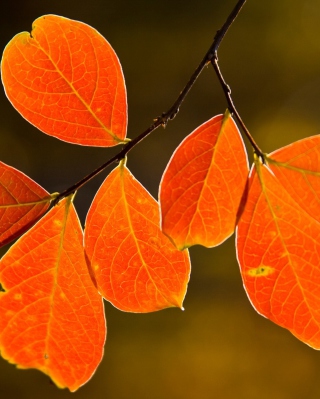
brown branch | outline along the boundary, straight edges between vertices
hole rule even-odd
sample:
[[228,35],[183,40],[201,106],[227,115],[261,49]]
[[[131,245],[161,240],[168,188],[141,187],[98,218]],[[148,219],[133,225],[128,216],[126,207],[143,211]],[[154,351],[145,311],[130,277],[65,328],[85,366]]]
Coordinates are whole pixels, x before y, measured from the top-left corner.
[[229,85],[225,81],[219,67],[217,54],[216,52],[211,62],[218,78],[221,85],[227,101],[229,110],[236,118],[243,131],[247,137],[254,150],[255,154],[260,158],[263,163],[265,163],[265,156],[253,138],[240,116],[233,102],[231,95],[231,90]]
[[[80,188],[110,165],[113,163],[118,162],[126,156],[132,148],[133,148],[152,132],[161,126],[165,127],[170,120],[174,119],[178,112],[184,100],[206,65],[210,62],[217,63],[217,51],[225,35],[242,8],[246,1],[247,0],[238,0],[236,5],[226,20],[221,29],[217,31],[212,44],[204,57],[194,72],[176,100],[170,108],[155,119],[153,124],[147,129],[134,139],[125,144],[121,151],[92,172],[76,183],[59,194],[52,202],[53,206],[56,204],[62,199],[73,193]],[[231,100],[230,89],[227,98],[228,103],[231,112],[235,114],[241,126],[244,127],[244,126]],[[261,157],[262,154],[256,145],[254,145],[255,151],[259,151],[258,153]],[[224,82],[221,74],[217,74],[221,81]],[[227,93],[226,89],[227,85],[222,85],[225,93]],[[247,135],[248,131],[245,127],[244,131]]]

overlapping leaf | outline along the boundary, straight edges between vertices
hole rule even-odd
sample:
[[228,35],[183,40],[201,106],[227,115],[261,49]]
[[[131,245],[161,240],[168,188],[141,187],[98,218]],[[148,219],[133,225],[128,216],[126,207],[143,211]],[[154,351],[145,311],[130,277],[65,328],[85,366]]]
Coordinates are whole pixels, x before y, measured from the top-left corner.
[[162,215],[162,228],[165,234],[171,237],[178,248],[182,249],[196,244],[200,244],[208,247],[219,245],[234,232],[239,205],[246,184],[248,173],[248,165],[246,153],[241,136],[229,112],[224,115],[219,115],[211,119],[199,127],[186,138],[176,150],[171,159],[163,176],[160,187],[160,200]]
[[320,136],[315,136],[295,143],[279,150],[267,157],[267,165],[263,165],[257,158],[251,172],[249,192],[244,211],[239,222],[237,233],[237,242],[238,258],[245,287],[249,297],[256,310],[276,323],[290,330],[296,337],[315,348],[320,349],[320,206]]
[[47,191],[21,172],[1,162],[0,163],[0,246],[3,246],[27,230],[39,217],[43,215],[48,208],[50,203],[50,196]]
[[92,204],[87,217],[85,233],[85,247],[99,290],[104,297],[121,310],[136,312],[148,312],[174,306],[182,307],[182,303],[186,292],[190,269],[189,257],[187,251],[180,252],[160,230],[159,225],[159,213],[158,204],[138,181],[131,174],[125,166],[122,164],[111,172],[100,188]]
[[31,34],[27,32],[23,32],[17,35],[9,42],[4,51],[2,62],[2,79],[7,96],[15,108],[30,122],[42,131],[65,141],[78,144],[94,146],[112,146],[122,142],[126,135],[127,115],[126,92],[121,66],[114,51],[108,42],[93,28],[83,23],[54,15],[45,15],[34,21]]
[[90,278],[85,260],[82,242],[82,231],[74,208],[69,198],[52,209],[30,230],[16,242],[2,259],[0,265],[0,282],[5,291],[0,293],[0,347],[2,357],[22,368],[36,368],[47,374],[60,387],[67,387],[73,392],[91,377],[102,358],[106,332],[102,300]]

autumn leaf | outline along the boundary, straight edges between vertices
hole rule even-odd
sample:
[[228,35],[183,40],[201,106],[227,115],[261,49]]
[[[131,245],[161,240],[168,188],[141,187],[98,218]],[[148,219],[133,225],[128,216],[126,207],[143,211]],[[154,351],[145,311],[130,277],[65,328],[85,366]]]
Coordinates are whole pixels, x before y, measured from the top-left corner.
[[51,198],[47,191],[40,186],[24,174],[16,169],[0,162],[0,246],[7,244],[15,238],[22,234],[32,226],[45,212],[49,206]]
[[266,157],[266,166],[257,157],[250,175],[250,185],[246,204],[237,229],[237,244],[238,258],[244,285],[251,302],[258,312],[283,327],[287,328],[298,338],[312,347],[320,350],[320,200],[320,136],[315,136],[295,143],[279,150]]
[[158,204],[145,189],[132,175],[122,162],[118,167],[113,170],[104,182],[95,197],[87,216],[85,234],[85,249],[91,265],[100,293],[115,306],[121,310],[135,312],[150,312],[173,306],[181,307],[186,292],[190,271],[189,255],[187,251],[180,252],[160,230]]
[[73,392],[90,379],[102,358],[106,332],[102,300],[89,276],[83,249],[81,227],[70,197],[53,208],[31,229],[14,244],[2,259],[0,265],[0,282],[5,291],[0,293],[0,344],[1,356],[21,368],[36,368],[48,375],[61,388],[67,387]]
[[185,138],[173,155],[164,173],[160,186],[160,200],[162,216],[162,231],[172,238],[177,248],[182,249],[197,244],[210,247],[219,245],[233,233],[235,229],[237,213],[247,180],[248,172],[248,164],[245,148],[239,132],[228,110],[225,115],[218,115],[206,122]]
[[4,51],[1,66],[3,82],[7,96],[13,105],[22,116],[39,129],[45,133],[71,143],[94,146],[112,146],[123,142],[126,135],[127,118],[126,90],[120,62],[110,44],[93,28],[84,23],[53,15],[45,15],[34,21],[31,34],[27,32],[19,33],[9,42]]

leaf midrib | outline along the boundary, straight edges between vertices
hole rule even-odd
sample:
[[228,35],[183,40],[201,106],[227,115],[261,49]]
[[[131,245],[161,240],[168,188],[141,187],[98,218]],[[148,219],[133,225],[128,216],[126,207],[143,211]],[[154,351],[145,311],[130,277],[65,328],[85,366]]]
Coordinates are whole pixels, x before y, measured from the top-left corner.
[[[33,35],[30,40],[34,40],[37,45],[36,47],[38,47],[46,56],[50,61],[54,67],[56,71],[61,77],[69,86],[71,88],[72,92],[78,99],[86,109],[91,115],[98,123],[104,131],[105,130],[115,141],[119,142],[123,141],[117,137],[111,130],[107,128],[100,118],[98,118],[91,108],[82,98],[78,93],[77,91],[71,82],[65,77],[51,57],[50,54],[45,51],[45,50],[36,39]],[[41,27],[37,26],[37,28],[41,29]],[[30,61],[26,59],[27,63],[28,62]]]

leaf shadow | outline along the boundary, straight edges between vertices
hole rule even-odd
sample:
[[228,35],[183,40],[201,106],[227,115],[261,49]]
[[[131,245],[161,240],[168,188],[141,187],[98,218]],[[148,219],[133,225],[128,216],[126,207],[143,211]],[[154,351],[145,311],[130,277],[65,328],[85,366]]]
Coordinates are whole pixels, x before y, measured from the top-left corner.
[[93,283],[97,290],[98,290],[98,285],[95,276],[94,272],[91,266],[91,263],[85,250],[84,251],[84,255],[88,271],[88,272]]
[[235,229],[238,224],[243,212],[245,208],[246,203],[248,198],[249,188],[249,178],[248,176],[244,189],[239,205],[236,216],[235,225]]

